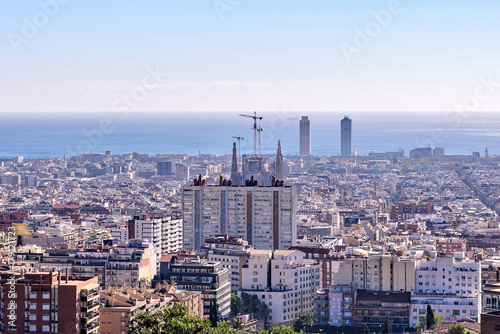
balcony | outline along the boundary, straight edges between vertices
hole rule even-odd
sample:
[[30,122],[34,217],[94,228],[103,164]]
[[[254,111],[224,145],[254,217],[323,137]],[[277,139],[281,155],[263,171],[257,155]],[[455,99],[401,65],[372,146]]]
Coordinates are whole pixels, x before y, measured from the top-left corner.
[[329,307],[327,306],[318,305],[314,305],[313,308],[314,311],[329,311]]

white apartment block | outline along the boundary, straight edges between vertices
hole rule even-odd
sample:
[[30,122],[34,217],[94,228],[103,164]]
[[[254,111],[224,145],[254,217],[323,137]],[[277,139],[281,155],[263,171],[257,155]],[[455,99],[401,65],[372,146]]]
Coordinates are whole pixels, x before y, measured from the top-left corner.
[[321,288],[321,276],[319,263],[314,260],[305,259],[303,252],[296,250],[252,250],[248,263],[242,270],[242,287],[239,293],[244,292],[256,296],[269,307],[270,313],[268,321],[274,323],[290,325],[294,323],[301,314],[312,311],[313,301],[317,289]]
[[416,286],[411,298],[410,325],[414,326],[421,318],[425,316],[427,305],[431,305],[435,313],[444,317],[444,321],[455,321],[458,319],[466,317],[478,321],[481,308],[481,300],[480,296],[481,288],[481,270],[480,263],[469,260],[455,261],[454,257],[437,257],[435,262],[422,262],[418,264],[415,273],[415,280]]
[[153,246],[150,242],[144,240],[136,239],[123,243],[119,243],[111,249],[105,271],[105,278],[106,286],[111,285],[119,285],[123,284],[127,286],[134,287],[138,286],[139,281],[151,282],[157,272],[156,267],[156,258]]
[[265,186],[196,186],[184,186],[182,197],[183,225],[183,244],[185,249],[198,251],[204,243],[207,238],[213,238],[217,234],[227,234],[231,237],[240,237],[246,240],[254,249],[286,249],[296,244],[296,188],[292,186],[277,187]]
[[157,266],[156,270],[159,270],[159,265],[161,256],[168,253],[175,252],[182,249],[182,219],[173,217],[170,217],[151,219],[146,214],[129,221],[127,228],[114,229],[111,231],[113,239],[125,242],[131,239],[141,239],[150,241],[152,243],[156,256],[156,262]]
[[226,234],[222,239],[208,239],[204,248],[207,252],[207,257],[209,261],[217,261],[221,263],[223,268],[226,268],[229,272],[229,280],[231,283],[231,290],[234,292],[238,291],[241,287],[241,282],[240,278],[242,274],[242,268],[247,262],[252,248],[248,244],[248,242],[240,238],[228,238]]
[[415,287],[415,272],[416,264],[415,260],[383,255],[385,256],[376,256],[361,258],[351,258],[340,261],[337,272],[333,272],[332,281],[334,286],[349,286],[354,290],[361,289],[371,291],[412,291]]

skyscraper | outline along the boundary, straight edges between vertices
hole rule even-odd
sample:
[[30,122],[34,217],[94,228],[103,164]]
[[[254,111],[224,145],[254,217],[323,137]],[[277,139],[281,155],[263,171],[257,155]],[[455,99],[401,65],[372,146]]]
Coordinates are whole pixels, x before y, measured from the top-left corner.
[[280,180],[284,180],[284,169],[283,171],[284,163],[284,159],[281,147],[280,140],[278,140],[278,146],[276,158],[275,169],[276,178]]
[[347,117],[349,116],[344,116],[344,117],[341,121],[341,156],[346,157],[350,157],[352,154],[352,120]]
[[234,185],[238,185],[239,184],[238,169],[238,157],[236,145],[236,142],[233,142],[232,164],[231,175],[231,179]]
[[249,244],[258,249],[287,249],[296,244],[296,218],[297,196],[295,186],[284,186],[280,183],[273,186],[223,186],[207,185],[203,182],[196,182],[195,185],[183,186],[182,197],[183,227],[183,245],[184,249],[199,251],[204,244],[206,239],[213,238],[218,234],[227,234],[232,237],[240,237],[247,240]]
[[311,148],[310,127],[310,121],[308,117],[309,116],[302,116],[302,118],[300,121],[299,129],[300,147],[300,155],[311,155]]

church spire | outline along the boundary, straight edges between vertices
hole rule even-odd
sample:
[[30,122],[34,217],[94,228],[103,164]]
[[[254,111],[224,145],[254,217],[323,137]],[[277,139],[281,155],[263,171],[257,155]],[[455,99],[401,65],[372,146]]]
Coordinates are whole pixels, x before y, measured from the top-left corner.
[[238,168],[238,157],[236,145],[236,142],[233,142],[233,146],[232,163],[231,174],[231,178],[233,185],[239,185]]
[[276,158],[275,169],[276,178],[280,180],[284,180],[284,161],[283,152],[282,152],[280,140],[278,140],[278,146]]

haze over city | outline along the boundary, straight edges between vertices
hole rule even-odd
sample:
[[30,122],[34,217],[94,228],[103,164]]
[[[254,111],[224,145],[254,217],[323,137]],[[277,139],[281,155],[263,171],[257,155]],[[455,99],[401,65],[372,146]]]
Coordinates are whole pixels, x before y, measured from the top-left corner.
[[[244,111],[248,110],[337,111],[439,111],[451,109],[472,94],[483,78],[495,82],[498,90],[500,49],[495,33],[500,29],[497,14],[500,10],[500,3],[492,1],[324,1],[195,1],[186,2],[170,1],[151,1],[146,5],[136,2],[110,1],[61,1],[59,7],[43,6],[34,1],[0,3],[0,29],[5,37],[0,40],[0,88],[4,93],[0,111],[110,111],[116,99],[140,86],[150,67],[168,75],[132,110],[141,111]],[[500,94],[494,94],[477,106],[477,111],[497,111]]]
[[500,71],[500,46],[498,42],[500,1],[322,0],[199,0],[103,1],[40,0],[0,2],[0,232],[0,334],[390,334],[500,334]]

